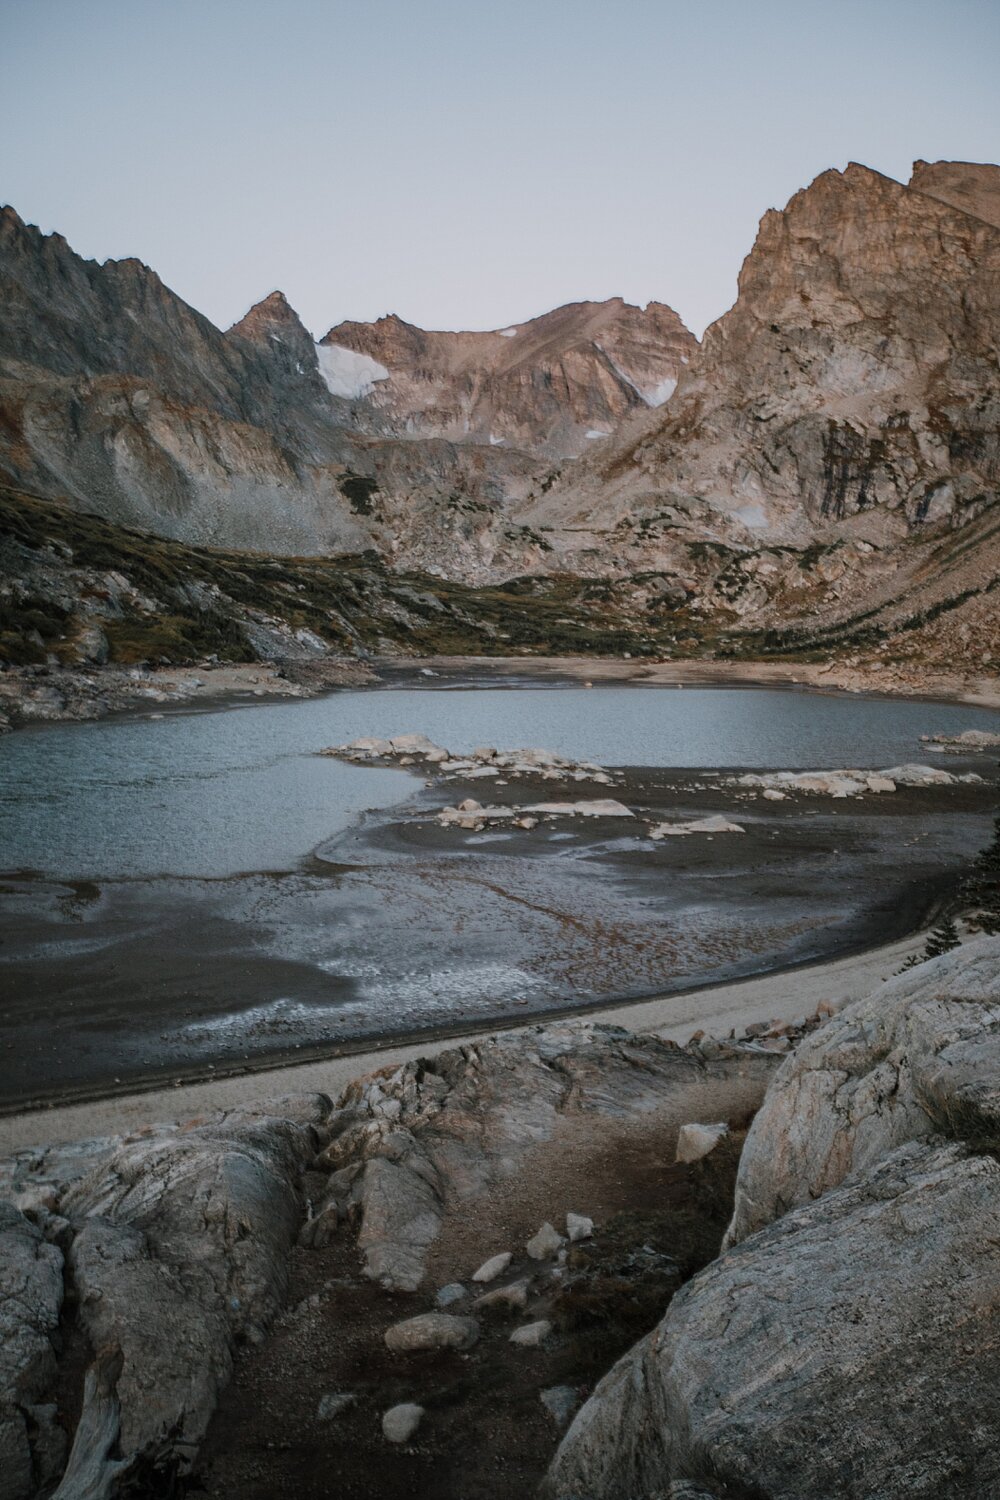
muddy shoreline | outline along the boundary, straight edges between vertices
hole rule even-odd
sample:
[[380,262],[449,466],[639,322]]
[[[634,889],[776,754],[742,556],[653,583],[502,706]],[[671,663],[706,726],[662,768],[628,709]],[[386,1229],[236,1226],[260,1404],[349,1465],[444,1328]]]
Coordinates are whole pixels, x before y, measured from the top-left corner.
[[508,657],[411,657],[391,656],[172,668],[0,669],[0,733],[47,724],[217,711],[319,696],[342,688],[504,686],[614,683],[619,686],[770,687],[959,704],[988,709],[1000,709],[1000,679],[946,673],[905,675],[858,665],[686,659],[653,662],[643,659],[526,656]]
[[[990,784],[914,789],[863,802],[749,803],[715,784],[692,792],[692,775],[632,767],[615,793],[655,814],[716,808],[744,820],[747,832],[729,839],[670,839],[656,845],[615,823],[586,819],[571,829],[547,825],[495,845],[438,825],[433,811],[483,784],[415,787],[407,806],[385,809],[323,844],[295,871],[234,877],[59,883],[42,877],[6,876],[0,932],[9,1000],[0,1023],[0,1114],[173,1087],[417,1044],[428,1047],[474,1032],[618,1009],[837,960],[903,938],[933,921],[987,837],[995,790]],[[519,801],[552,794],[550,783],[520,782],[490,794]],[[387,954],[388,979],[366,980],[364,958]],[[451,989],[436,1001],[428,976],[443,972]]]

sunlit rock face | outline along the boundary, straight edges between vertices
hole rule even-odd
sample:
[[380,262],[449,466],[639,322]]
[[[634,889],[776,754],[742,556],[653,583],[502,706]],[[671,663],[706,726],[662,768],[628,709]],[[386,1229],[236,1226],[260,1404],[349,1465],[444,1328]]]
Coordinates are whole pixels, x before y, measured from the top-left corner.
[[603,302],[568,304],[531,321],[488,332],[428,332],[391,315],[372,323],[346,322],[330,330],[320,344],[320,360],[328,359],[338,375],[350,379],[349,355],[364,357],[369,364],[357,367],[358,395],[366,398],[372,410],[368,419],[399,435],[446,437],[455,441],[505,445],[559,459],[577,455],[605,437],[628,414],[664,404],[698,343],[671,308],[655,301],[640,309],[616,298]]
[[995,500],[1000,479],[1000,379],[995,352],[1000,323],[1000,235],[995,225],[954,204],[976,205],[982,215],[1000,203],[1000,168],[943,163],[917,166],[914,187],[906,187],[860,165],[824,173],[780,211],[768,211],[740,275],[736,305],[708,330],[667,408],[641,417],[554,488],[545,505],[569,520],[599,510],[605,526],[610,517],[677,506],[679,521],[694,520],[746,545],[770,539],[801,545],[829,528],[861,518],[877,539],[903,534],[946,518],[963,519]]

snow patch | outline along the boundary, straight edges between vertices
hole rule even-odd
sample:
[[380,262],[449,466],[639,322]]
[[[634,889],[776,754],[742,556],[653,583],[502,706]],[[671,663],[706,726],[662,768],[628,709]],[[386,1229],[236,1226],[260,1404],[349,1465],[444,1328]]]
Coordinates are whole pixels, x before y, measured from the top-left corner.
[[759,504],[750,504],[737,509],[734,513],[736,518],[750,529],[761,529],[768,527],[768,519],[763,506]]
[[643,389],[639,392],[650,407],[657,407],[665,403],[672,395],[678,382],[673,378],[667,378],[654,386]]
[[389,378],[389,369],[368,356],[335,344],[316,344],[319,371],[331,394],[349,399],[356,399],[368,394],[376,382]]
[[499,331],[501,337],[510,338],[517,336],[518,331],[517,327],[510,327]]
[[586,438],[590,440],[595,440],[602,439],[610,435],[609,430],[599,429],[591,429],[586,432]]
[[503,436],[499,437],[491,434],[489,436],[489,444],[492,446],[500,446],[505,444],[506,440]]

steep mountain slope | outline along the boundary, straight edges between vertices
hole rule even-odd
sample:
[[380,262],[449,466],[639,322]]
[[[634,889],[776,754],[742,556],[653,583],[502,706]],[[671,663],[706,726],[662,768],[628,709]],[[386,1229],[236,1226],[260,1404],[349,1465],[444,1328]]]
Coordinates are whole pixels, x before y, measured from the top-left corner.
[[698,343],[671,308],[653,301],[643,310],[616,298],[606,302],[570,304],[531,321],[492,332],[427,332],[391,315],[371,324],[348,322],[331,329],[321,343],[321,359],[327,358],[333,390],[352,373],[344,353],[362,357],[354,368],[374,421],[384,430],[403,435],[424,434],[497,445],[503,443],[560,459],[579,454],[632,412],[663,404],[671,392]]
[[[618,301],[567,308],[503,334],[429,335],[390,319],[374,326],[376,352],[385,352],[402,329],[417,353],[393,385],[386,367],[365,350],[365,325],[345,325],[317,346],[281,293],[273,292],[224,334],[169,290],[155,273],[138,261],[84,262],[59,235],[44,236],[7,207],[0,216],[0,471],[24,487],[181,540],[282,553],[325,553],[373,547],[394,562],[447,568],[457,576],[480,578],[536,566],[543,556],[532,535],[505,524],[505,508],[545,481],[551,455],[586,445],[588,431],[607,432],[622,413],[663,397],[695,342],[668,308],[653,304],[643,313]],[[405,392],[404,411],[385,401],[388,387]]]
[[[516,513],[522,524],[546,529],[553,565],[584,572],[661,573],[710,611],[728,601],[735,627],[766,630],[802,618],[825,628],[896,600],[907,616],[940,606],[931,560],[948,535],[983,532],[982,548],[956,546],[965,561],[949,574],[954,592],[984,587],[999,565],[995,525],[1000,479],[1000,229],[929,194],[853,164],[821,175],[781,212],[768,212],[741,272],[736,305],[707,332],[667,408],[635,418]],[[918,163],[917,180],[955,196],[969,178],[965,164],[939,164],[925,174]],[[1000,186],[1000,169],[980,167],[972,174],[980,208]]]
[[329,553],[375,546],[393,556],[399,526],[441,513],[434,549],[445,534],[462,566],[466,534],[489,532],[488,521],[510,496],[524,496],[540,461],[530,455],[492,449],[461,451],[445,440],[387,441],[356,417],[356,402],[334,393],[321,373],[316,345],[279,292],[271,295],[225,335],[163,285],[155,273],[137,261],[84,262],[59,235],[44,236],[8,208],[0,211],[0,472],[36,493],[58,497],[117,521],[183,540],[281,553]]

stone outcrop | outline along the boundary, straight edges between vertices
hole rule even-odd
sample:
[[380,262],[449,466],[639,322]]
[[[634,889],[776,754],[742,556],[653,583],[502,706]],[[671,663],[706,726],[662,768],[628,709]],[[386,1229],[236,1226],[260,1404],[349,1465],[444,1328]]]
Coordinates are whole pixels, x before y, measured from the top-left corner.
[[128,1459],[138,1455],[163,1457],[184,1467],[193,1457],[240,1345],[259,1342],[285,1295],[290,1256],[303,1213],[298,1184],[321,1142],[331,1101],[318,1095],[289,1097],[186,1126],[157,1128],[120,1143],[115,1141],[39,1157],[26,1164],[40,1185],[32,1190],[31,1219],[0,1202],[0,1274],[2,1342],[0,1365],[0,1491],[6,1500],[23,1500],[43,1478],[56,1478],[62,1454],[48,1405],[57,1359],[57,1325],[63,1299],[63,1253],[46,1235],[64,1245],[81,1328],[94,1350],[116,1350],[116,1411],[121,1428],[108,1439]]
[[46,1241],[40,1229],[12,1205],[0,1200],[0,1497],[4,1500],[19,1500],[55,1476],[51,1465],[61,1457],[61,1436],[53,1425],[54,1409],[44,1399],[55,1373],[59,1318],[63,1300],[63,1255],[57,1246]]
[[867,998],[850,1005],[800,1044],[782,1065],[754,1122],[741,1159],[730,1242],[737,1243],[793,1207],[814,1200],[852,1174],[863,1173],[902,1143],[941,1134],[986,1144],[1000,1137],[1000,941],[985,937],[897,976]]
[[797,1500],[825,1497],[978,1497],[1000,1486],[1000,1445],[986,1415],[1000,1368],[1000,1286],[993,1249],[1000,1229],[996,1029],[1000,1006],[1000,941],[984,939],[905,973],[833,1018],[784,1061],[754,1122],[741,1164],[729,1250],[681,1291],[660,1326],[606,1375],[567,1433],[546,1483],[549,1500],[625,1500],[638,1494]]
[[328,1194],[316,1207],[317,1216],[357,1217],[367,1276],[391,1289],[412,1290],[422,1284],[428,1255],[447,1211],[461,1209],[492,1188],[510,1184],[524,1151],[550,1139],[570,1123],[581,1132],[635,1112],[692,1105],[717,1070],[732,1078],[733,1097],[750,1097],[770,1070],[766,1054],[747,1054],[736,1064],[708,1059],[650,1036],[633,1035],[614,1026],[578,1022],[548,1026],[531,1033],[500,1035],[351,1084],[329,1126],[334,1135],[321,1160],[331,1173]]
[[[96,1356],[87,1373],[84,1410],[59,1494],[76,1499],[81,1474],[110,1496],[140,1461],[165,1476],[188,1470],[239,1350],[260,1345],[285,1297],[295,1241],[322,1253],[335,1235],[356,1231],[367,1273],[392,1290],[417,1288],[447,1212],[463,1215],[491,1188],[514,1191],[528,1152],[571,1138],[602,1150],[610,1130],[642,1114],[668,1135],[681,1122],[717,1108],[721,1093],[738,1116],[755,1108],[778,1061],[747,1043],[715,1048],[713,1055],[611,1027],[575,1022],[491,1038],[352,1083],[335,1109],[324,1094],[291,1095],[180,1125],[148,1126],[128,1137],[23,1152],[0,1163],[0,1490],[3,1500],[24,1500],[62,1473],[66,1452],[54,1402],[62,1314],[76,1350],[85,1342]],[[517,1317],[529,1304],[529,1278],[504,1284],[502,1271],[464,1314],[433,1310],[404,1320],[388,1310],[380,1335],[401,1360],[470,1349],[479,1334],[478,1315]],[[592,1220],[565,1207],[567,1231],[576,1250],[595,1233]],[[311,1315],[319,1299],[309,1297],[281,1319],[283,1329]],[[565,1239],[547,1223],[541,1258],[557,1257]],[[352,1397],[332,1392],[318,1420],[338,1417]],[[464,1287],[451,1285],[439,1304],[470,1300]],[[501,1252],[481,1269],[509,1268],[511,1252]],[[72,1297],[63,1306],[64,1262]]]

